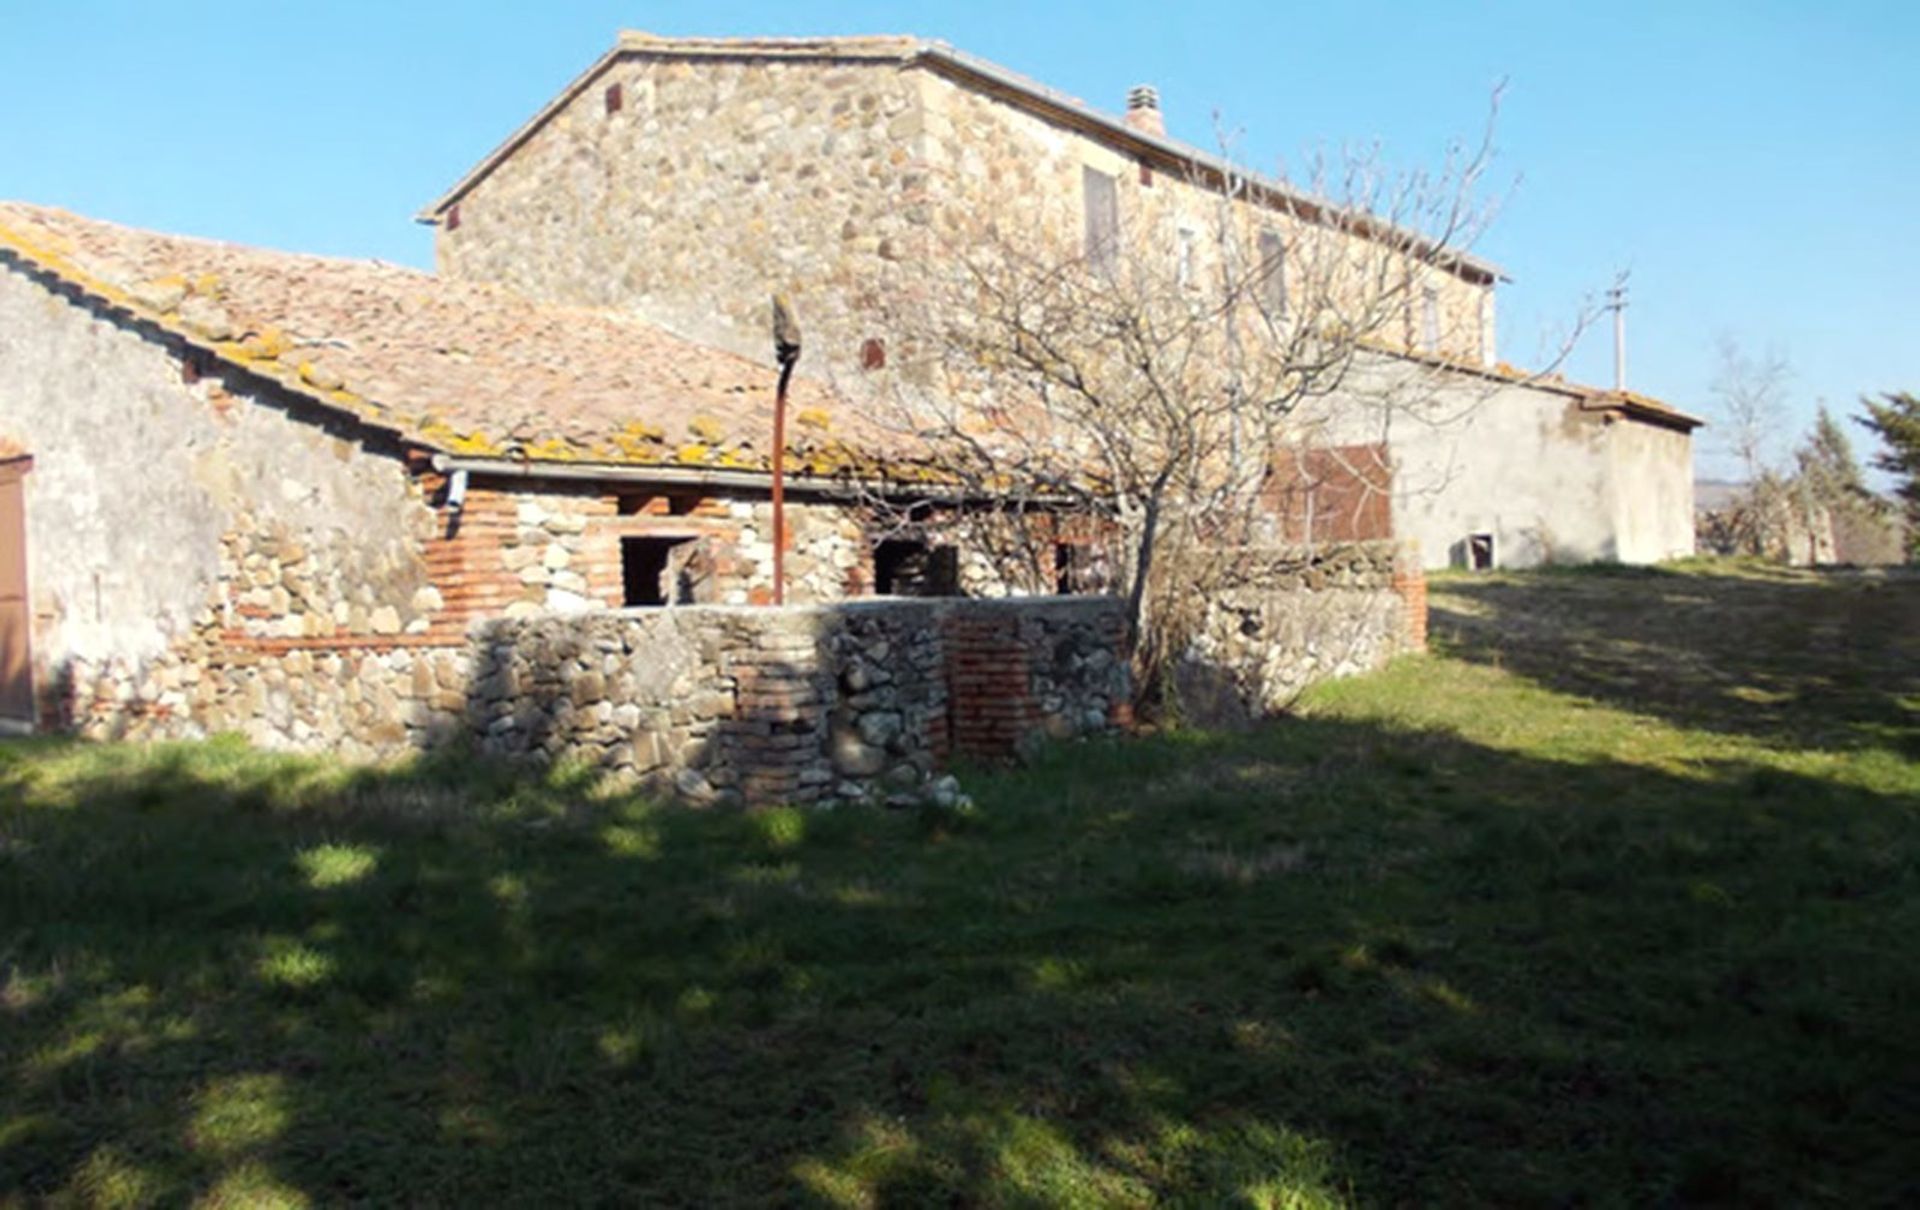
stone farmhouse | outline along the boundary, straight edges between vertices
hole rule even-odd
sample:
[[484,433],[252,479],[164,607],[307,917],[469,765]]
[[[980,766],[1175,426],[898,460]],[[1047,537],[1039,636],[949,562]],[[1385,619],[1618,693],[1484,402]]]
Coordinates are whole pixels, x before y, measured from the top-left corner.
[[[843,387],[884,368],[894,354],[892,322],[984,214],[1015,227],[1042,228],[1062,248],[1123,226],[1206,272],[1207,220],[1225,182],[1238,180],[1263,255],[1281,256],[1307,239],[1339,238],[1369,250],[1392,243],[1319,200],[1165,135],[1157,92],[1138,87],[1118,117],[944,43],[909,37],[762,39],[668,38],[629,32],[418,217],[435,227],[437,266],[445,277],[500,283],[535,299],[627,309],[681,334],[755,357],[766,345],[764,301],[770,287],[791,292],[810,327],[809,365]],[[1323,445],[1382,447],[1378,461],[1391,467],[1392,533],[1417,542],[1427,567],[1603,560],[1646,563],[1693,552],[1691,417],[1653,399],[1518,372],[1497,358],[1495,293],[1501,270],[1466,251],[1412,259],[1397,347],[1374,359],[1372,378],[1425,373],[1424,403],[1411,415],[1374,415],[1360,398],[1331,401]]]
[[[697,799],[868,798],[916,792],[952,752],[1003,753],[1040,734],[1065,737],[1125,723],[1129,699],[1122,609],[1068,574],[1035,579],[926,530],[876,529],[860,501],[898,481],[948,509],[937,467],[845,405],[844,384],[888,369],[888,297],[909,297],[936,230],[992,196],[1060,191],[1080,214],[1204,188],[1195,150],[1168,140],[1139,115],[1116,120],[938,44],[898,39],[720,42],[629,36],[427,212],[437,226],[438,274],[151,233],[19,202],[0,206],[0,726],[149,738],[240,731],[257,743],[377,756],[445,743],[596,763]],[[1651,400],[1525,380],[1493,361],[1493,267],[1463,255],[1446,262],[1389,365],[1438,367],[1490,401],[1424,442],[1345,435],[1392,467],[1393,490],[1310,566],[1280,570],[1209,641],[1229,693],[1264,701],[1425,641],[1421,567],[1482,536],[1501,563],[1544,557],[1656,558],[1675,551],[1664,509],[1690,489],[1687,418]],[[770,363],[764,313],[770,287],[793,294],[809,331],[788,430],[788,610],[771,610]],[[1079,518],[1041,515],[1032,522],[1070,570],[1093,530]],[[1446,491],[1401,491],[1403,473],[1444,466]]]
[[615,311],[532,304],[505,290],[376,263],[329,260],[149,233],[43,208],[0,202],[0,597],[7,661],[2,715],[10,724],[102,736],[171,737],[237,731],[264,745],[382,756],[447,742],[601,763],[701,798],[856,798],[927,777],[949,751],[1003,752],[1036,731],[1065,736],[1117,724],[1128,712],[1122,614],[1109,597],[839,605],[851,598],[931,591],[926,546],[869,539],[845,497],[859,429],[833,435],[819,385],[795,383],[787,610],[767,610],[772,559],[765,430],[772,374],[738,356],[681,340]]

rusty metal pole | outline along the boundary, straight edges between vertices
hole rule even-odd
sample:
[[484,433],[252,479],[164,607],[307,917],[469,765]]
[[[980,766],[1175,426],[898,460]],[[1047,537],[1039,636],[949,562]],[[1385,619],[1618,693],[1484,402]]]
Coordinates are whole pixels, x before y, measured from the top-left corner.
[[776,606],[785,604],[784,554],[787,543],[784,500],[785,427],[787,394],[792,371],[801,351],[801,334],[790,305],[784,296],[775,294],[772,301],[772,325],[776,359],[780,368],[776,392],[772,456],[773,564],[773,601]]

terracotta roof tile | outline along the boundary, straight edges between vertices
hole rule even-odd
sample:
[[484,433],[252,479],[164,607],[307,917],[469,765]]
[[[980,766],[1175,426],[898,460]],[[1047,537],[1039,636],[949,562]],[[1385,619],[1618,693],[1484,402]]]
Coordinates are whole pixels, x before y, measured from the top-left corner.
[[1634,392],[1621,392],[1571,381],[1557,372],[1530,372],[1503,361],[1488,365],[1451,355],[1410,349],[1386,341],[1369,340],[1363,343],[1377,352],[1463,374],[1503,381],[1573,397],[1586,409],[1602,411],[1618,411],[1656,423],[1689,431],[1705,424],[1703,420],[1653,397]]
[[[114,306],[126,308],[225,361],[440,452],[553,461],[762,469],[768,464],[775,371],[737,355],[682,339],[615,310],[538,305],[500,287],[454,280],[380,262],[332,259],[144,231],[43,207],[0,201],[0,249]],[[795,472],[829,474],[873,464],[873,451],[898,446],[865,429],[818,383],[796,378],[789,405],[808,422],[788,426]]]

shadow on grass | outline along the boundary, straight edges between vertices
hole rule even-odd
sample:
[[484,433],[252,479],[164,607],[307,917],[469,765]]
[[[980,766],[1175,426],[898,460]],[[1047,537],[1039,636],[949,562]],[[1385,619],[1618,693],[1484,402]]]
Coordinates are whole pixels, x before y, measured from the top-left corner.
[[1776,772],[1731,766],[1696,782],[1622,766],[1561,767],[1426,733],[1310,718],[1234,739],[1192,736],[1058,750],[1027,773],[979,777],[976,813],[662,810],[565,769],[537,781],[452,757],[388,773],[257,755],[237,746],[7,748],[0,784],[0,1200],[454,1203],[1111,1204],[1177,1197],[1205,1204],[1902,1201],[1920,1194],[1907,1147],[1920,1105],[1920,1048],[1905,1012],[1920,996],[1915,804]]
[[1692,727],[1837,752],[1881,747],[1910,759],[1920,756],[1920,593],[1920,577],[1898,574],[1818,573],[1751,567],[1732,575],[1647,568],[1613,568],[1481,578],[1450,576],[1435,580],[1430,624],[1437,649],[1472,662],[1500,666],[1550,688]]

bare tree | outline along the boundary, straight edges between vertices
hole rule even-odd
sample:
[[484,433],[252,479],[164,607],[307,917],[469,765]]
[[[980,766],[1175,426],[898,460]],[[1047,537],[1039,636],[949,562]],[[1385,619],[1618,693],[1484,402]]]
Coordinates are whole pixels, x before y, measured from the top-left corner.
[[1786,390],[1794,374],[1785,354],[1771,345],[1758,355],[1749,354],[1732,336],[1722,335],[1716,341],[1717,369],[1709,388],[1724,422],[1725,442],[1728,451],[1739,461],[1746,483],[1752,485],[1774,472],[1773,455],[1785,423]]
[[1791,560],[1795,534],[1804,530],[1796,517],[1796,493],[1791,476],[1779,469],[1774,456],[1785,428],[1786,392],[1793,373],[1785,354],[1771,346],[1754,356],[1729,335],[1721,335],[1716,342],[1717,369],[1708,389],[1716,402],[1725,450],[1738,462],[1742,480],[1725,505],[1705,516],[1700,529],[1702,545],[1722,553]]
[[[884,384],[842,384],[869,416],[915,440],[950,498],[956,484],[971,509],[892,489],[873,501],[882,526],[900,532],[962,526],[970,543],[1027,568],[1027,587],[1077,570],[1125,596],[1145,672],[1179,641],[1175,615],[1244,565],[1249,546],[1310,545],[1321,535],[1346,535],[1393,490],[1382,446],[1397,419],[1465,410],[1506,381],[1481,373],[1480,290],[1461,281],[1494,209],[1478,197],[1492,152],[1492,121],[1476,143],[1456,147],[1435,172],[1391,173],[1374,151],[1318,160],[1304,189],[1255,178],[1224,159],[1188,164],[1184,189],[1141,190],[1125,214],[1090,173],[1084,199],[1017,198],[996,213],[954,216],[921,296],[901,301],[890,319],[912,355]],[[1061,568],[1062,547],[1084,548],[1084,568]],[[1340,492],[1316,491],[1315,477],[1341,484]]]

